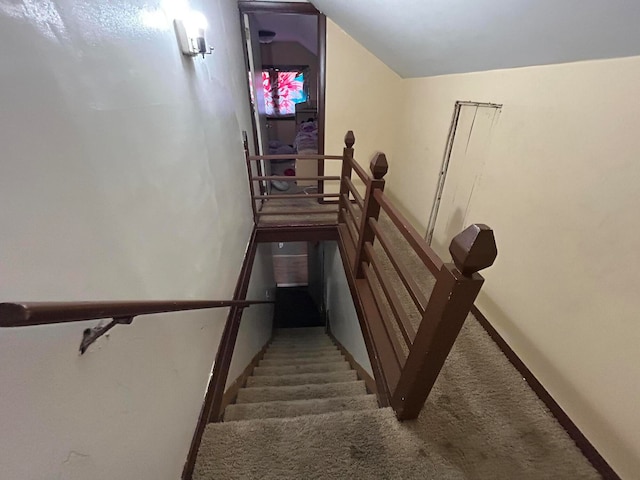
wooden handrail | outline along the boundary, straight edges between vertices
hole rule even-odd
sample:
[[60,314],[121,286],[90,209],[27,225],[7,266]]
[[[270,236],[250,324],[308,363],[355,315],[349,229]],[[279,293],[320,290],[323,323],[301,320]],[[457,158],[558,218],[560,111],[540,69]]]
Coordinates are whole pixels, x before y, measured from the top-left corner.
[[353,243],[353,247],[355,248],[357,246],[358,242],[358,236],[356,227],[354,226],[354,222],[352,218],[351,221],[348,217],[347,219],[347,213],[345,209],[342,210],[343,214],[343,218],[345,219],[345,224],[350,237]]
[[370,177],[363,167],[357,162],[356,163],[355,159],[351,158],[350,161],[352,168],[366,185],[370,179]]
[[427,304],[427,300],[411,274],[402,260],[398,258],[397,251],[391,247],[391,242],[386,235],[381,229],[376,219],[371,218],[369,221],[377,239],[387,255],[413,301],[421,315],[424,311]]
[[256,304],[266,304],[273,303],[273,301],[252,300],[177,300],[175,301],[120,301],[104,302],[100,301],[90,302],[17,302],[0,304],[0,327],[20,327],[49,324],[75,322],[98,319],[113,318],[132,318],[136,316],[181,311],[228,307],[246,307]]
[[402,368],[406,360],[406,356],[396,335],[384,305],[373,280],[374,273],[369,265],[363,262],[362,267],[363,275],[368,284],[374,300],[374,303],[381,318],[387,337],[390,341],[393,348],[393,352],[398,365]]
[[84,330],[79,350],[83,355],[89,346],[114,327],[121,324],[131,324],[135,316],[172,312],[227,307],[240,309],[257,304],[270,304],[274,301],[222,300],[224,301],[146,301],[94,302],[28,302],[0,303],[0,327],[8,328],[84,321],[111,318],[110,322],[104,325],[100,324]]
[[364,200],[360,193],[358,192],[350,178],[346,177],[343,177],[343,181],[344,181],[347,188],[351,193],[359,207],[362,209],[364,208]]
[[386,297],[399,329],[404,339],[407,346],[411,346],[415,335],[415,331],[403,306],[402,305],[398,296],[391,284],[391,280],[381,267],[381,260],[375,252],[371,243],[365,243],[365,250],[370,263],[378,279],[380,285]]
[[268,160],[341,160],[344,158],[339,155],[327,155],[305,154],[300,154],[295,153],[291,154],[265,155],[250,155],[247,157],[249,161]]
[[389,200],[387,196],[381,191],[377,189],[373,196],[382,209],[386,212],[391,220],[409,243],[430,271],[435,274],[439,271],[444,263],[424,239],[411,224]]
[[344,205],[345,206],[347,211],[356,225],[360,223],[361,214],[358,214],[358,213],[346,194],[343,194],[342,197]]
[[336,181],[340,180],[340,176],[283,176],[273,175],[271,176],[256,176],[252,177],[252,181],[269,181],[273,180],[280,181],[310,181],[315,180]]
[[315,198],[338,198],[340,194],[325,193],[323,194],[278,194],[260,195],[253,197],[256,199],[285,199],[287,200],[292,199]]
[[258,212],[258,217],[265,216],[275,216],[284,215],[288,216],[295,215],[324,215],[337,214],[339,210],[335,209],[330,210],[311,210],[307,211],[291,210],[283,210],[264,212]]

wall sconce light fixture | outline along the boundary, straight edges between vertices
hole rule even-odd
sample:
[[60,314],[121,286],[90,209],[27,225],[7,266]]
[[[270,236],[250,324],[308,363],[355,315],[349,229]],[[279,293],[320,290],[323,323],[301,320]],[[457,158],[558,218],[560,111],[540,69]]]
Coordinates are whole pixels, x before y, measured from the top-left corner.
[[205,16],[199,12],[192,11],[184,18],[174,19],[174,26],[181,51],[184,55],[192,57],[201,54],[204,59],[205,54],[211,54],[214,49],[211,47],[207,47],[205,37],[205,31],[208,25]]

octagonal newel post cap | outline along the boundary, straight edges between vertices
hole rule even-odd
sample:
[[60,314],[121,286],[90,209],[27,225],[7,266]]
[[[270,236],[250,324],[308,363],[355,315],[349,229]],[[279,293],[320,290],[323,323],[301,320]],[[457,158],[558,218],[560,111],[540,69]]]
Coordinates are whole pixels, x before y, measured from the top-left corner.
[[483,224],[473,224],[454,237],[450,245],[449,250],[452,256],[454,264],[463,275],[470,275],[492,265],[497,257],[497,247],[495,241],[493,230],[488,226]]
[[352,148],[355,143],[355,137],[353,131],[349,130],[346,134],[344,138],[344,141],[346,148]]
[[370,163],[370,169],[375,179],[381,179],[385,176],[388,171],[388,165],[386,157],[384,153],[379,152],[375,154]]

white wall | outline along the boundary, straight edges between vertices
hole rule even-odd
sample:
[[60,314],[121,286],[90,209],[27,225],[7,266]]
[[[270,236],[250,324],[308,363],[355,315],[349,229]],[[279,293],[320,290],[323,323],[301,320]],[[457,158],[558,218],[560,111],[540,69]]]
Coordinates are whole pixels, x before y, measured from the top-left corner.
[[[28,1],[0,3],[0,140],[4,154],[0,166],[0,300],[210,299],[231,298],[252,224],[241,142],[241,130],[251,130],[236,1],[226,0],[193,3],[209,20],[208,38],[216,52],[205,58],[186,59],[179,53],[171,22],[159,8],[161,1]],[[137,318],[131,326],[116,327],[108,338],[102,338],[81,358],[77,352],[83,329],[96,322],[0,330],[0,479],[174,479],[179,477],[197,419],[227,309]],[[182,2],[163,0],[162,5],[170,9]]]
[[[364,145],[357,141],[356,152],[385,148],[388,158],[387,191],[422,232],[426,228],[455,101],[466,100],[505,104],[489,132],[484,168],[476,181],[466,215],[468,222],[485,222],[495,229],[499,254],[495,265],[484,273],[486,280],[477,305],[578,426],[619,474],[632,479],[640,469],[640,412],[636,406],[640,393],[640,350],[637,346],[640,330],[636,317],[640,310],[636,274],[640,266],[640,232],[636,223],[640,174],[639,98],[640,57],[608,60],[401,80],[397,89],[396,107],[389,115],[368,115],[339,105],[332,93],[348,88],[357,104],[380,92],[375,84],[356,93],[353,79],[327,68],[327,125],[359,125],[373,133]],[[342,32],[329,28],[331,52],[355,50],[354,40]],[[368,54],[360,58],[378,71],[381,62]],[[391,142],[383,134],[386,128],[396,131]]]
[[[270,339],[272,335],[274,305],[254,305],[244,310],[239,329],[237,340],[228,374],[226,386],[228,388],[243,372],[247,366],[260,351]],[[276,285],[274,277],[273,257],[271,251],[271,243],[262,243],[258,245],[246,298],[250,300],[274,300]]]
[[373,373],[357,315],[346,277],[338,247],[336,242],[324,242],[324,268],[326,283],[325,300],[331,331],[335,337],[353,357],[356,362],[368,373],[373,377]]

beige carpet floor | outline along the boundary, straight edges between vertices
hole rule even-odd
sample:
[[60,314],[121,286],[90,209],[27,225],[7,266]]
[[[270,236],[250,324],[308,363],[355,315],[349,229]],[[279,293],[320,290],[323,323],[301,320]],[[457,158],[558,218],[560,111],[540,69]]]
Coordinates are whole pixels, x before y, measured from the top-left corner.
[[[208,425],[201,445],[194,479],[234,478],[293,479],[366,479],[595,479],[599,476],[547,409],[474,318],[470,314],[418,419],[399,423],[390,409],[376,409],[371,395],[358,386],[351,368],[328,339],[276,339],[262,361],[281,359],[281,363],[260,364],[248,381],[243,403],[228,406],[224,423]],[[404,261],[427,296],[433,287],[433,277],[383,216],[380,223],[403,254]],[[416,327],[419,318],[408,295],[397,280],[397,292]],[[289,388],[297,400],[283,401],[280,395],[263,388]],[[319,390],[312,385],[326,385],[329,397],[311,398]],[[387,270],[391,273],[391,265],[381,252]]]
[[[265,215],[259,216],[258,226],[265,226],[277,224],[295,224],[299,225],[320,224],[335,224],[337,221],[337,213],[338,209],[337,205],[327,204],[321,204],[314,198],[296,198],[292,199],[270,199],[265,202],[260,211],[264,213],[276,213],[284,211],[289,211],[300,212],[294,215]],[[311,214],[307,212],[311,212],[309,211],[318,213]]]

